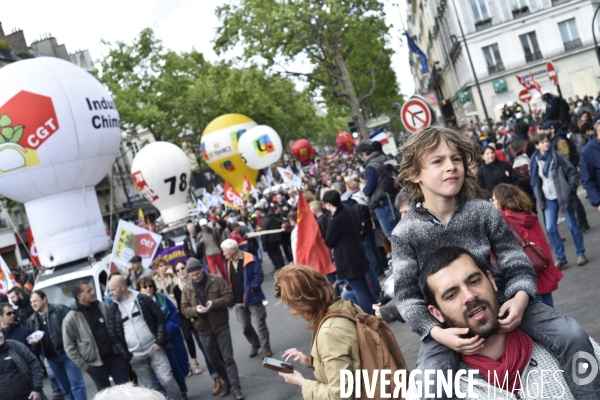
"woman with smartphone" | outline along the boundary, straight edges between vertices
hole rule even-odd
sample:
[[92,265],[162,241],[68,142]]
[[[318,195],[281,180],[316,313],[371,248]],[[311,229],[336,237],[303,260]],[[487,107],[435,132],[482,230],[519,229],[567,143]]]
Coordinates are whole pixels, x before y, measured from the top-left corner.
[[276,292],[275,297],[279,299],[292,311],[292,315],[300,317],[310,322],[308,328],[314,331],[310,355],[314,359],[311,366],[311,358],[294,348],[286,350],[283,356],[286,362],[292,359],[307,367],[313,367],[315,380],[306,379],[296,369],[293,373],[279,372],[286,382],[302,387],[303,399],[340,399],[340,369],[355,371],[360,369],[361,362],[355,324],[346,318],[333,316],[336,312],[353,313],[343,300],[334,298],[334,288],[327,280],[325,276],[306,266],[300,265],[292,265],[281,268],[275,275]]

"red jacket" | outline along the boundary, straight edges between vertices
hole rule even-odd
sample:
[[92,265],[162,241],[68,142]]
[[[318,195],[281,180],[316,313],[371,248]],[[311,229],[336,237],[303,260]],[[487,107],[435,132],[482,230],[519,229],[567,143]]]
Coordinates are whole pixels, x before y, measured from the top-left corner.
[[508,162],[507,159],[506,155],[503,151],[495,149],[494,148],[495,155],[497,159],[503,161]]
[[544,271],[537,275],[536,282],[537,280],[538,295],[550,293],[558,289],[558,283],[563,277],[563,275],[554,264],[552,254],[549,247],[540,224],[537,217],[533,212],[523,213],[514,213],[510,210],[500,211],[504,218],[515,226],[519,228],[519,232],[523,238],[534,243],[544,251],[550,260],[550,265]]

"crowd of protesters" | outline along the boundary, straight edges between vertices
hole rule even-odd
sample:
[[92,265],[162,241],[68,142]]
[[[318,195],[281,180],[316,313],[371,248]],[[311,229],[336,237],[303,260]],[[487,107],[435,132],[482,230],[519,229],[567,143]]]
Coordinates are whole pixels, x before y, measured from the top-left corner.
[[[266,188],[237,211],[215,206],[187,223],[183,247],[188,260],[171,265],[164,259],[155,259],[151,270],[143,267],[139,257],[132,257],[130,270],[109,277],[107,303],[99,302],[92,286],[80,281],[71,288],[75,302],[70,306],[49,303],[43,290],[33,291],[34,272],[13,268],[13,277],[19,285],[9,292],[10,303],[0,295],[0,352],[5,338],[11,341],[10,351],[20,360],[10,372],[26,371],[8,398],[43,398],[41,382],[40,361],[52,382],[53,399],[87,399],[82,373],[89,374],[99,391],[110,386],[109,376],[116,385],[132,380],[144,386],[157,389],[172,399],[187,398],[186,377],[202,373],[196,347],[200,350],[214,386],[212,394],[243,399],[231,338],[228,310],[234,306],[241,331],[250,345],[249,357],[272,355],[266,318],[265,296],[261,288],[265,272],[275,273],[296,260],[298,194],[295,189],[285,187],[276,175],[277,192]],[[537,299],[553,308],[552,295],[569,264],[558,228],[559,212],[563,214],[576,248],[576,265],[587,265],[583,233],[591,229],[577,191],[581,180],[589,202],[600,211],[600,116],[596,98],[568,100],[545,94],[546,110],[526,111],[517,103],[503,107],[501,120],[494,124],[463,126],[463,131],[477,154],[467,174],[478,184],[469,194],[491,201],[516,236],[537,244],[550,260],[546,268],[536,274]],[[361,143],[352,154],[340,155],[299,171],[303,183],[301,191],[308,202],[337,272],[325,276],[337,294],[354,302],[366,313],[384,315],[377,304],[382,281],[389,269],[394,229],[409,210],[411,197],[398,186],[399,163],[395,157],[383,153],[381,143]],[[263,251],[268,255],[274,270],[263,271]],[[546,228],[551,246],[546,242],[542,227]]]

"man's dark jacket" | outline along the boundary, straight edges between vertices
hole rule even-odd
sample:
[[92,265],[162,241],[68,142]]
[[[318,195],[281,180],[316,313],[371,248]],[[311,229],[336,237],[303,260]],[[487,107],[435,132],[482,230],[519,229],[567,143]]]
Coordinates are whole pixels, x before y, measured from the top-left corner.
[[15,310],[15,314],[17,319],[22,325],[26,325],[28,320],[34,312],[33,308],[31,306],[30,301],[30,297],[24,293],[23,298],[17,306],[19,307]]
[[[282,225],[282,221],[279,216],[272,212],[270,212],[262,219],[262,231],[281,229]],[[281,233],[274,233],[272,234],[263,235],[263,244],[272,243],[276,243],[281,242]]]
[[[69,308],[60,304],[52,304],[48,303],[48,328],[51,340],[58,355],[64,354],[62,330],[62,323],[69,311]],[[27,321],[27,327],[30,332],[41,330],[39,321],[38,314],[34,312]],[[37,345],[31,346],[32,350],[35,354],[43,354],[44,351],[41,339]]]
[[[27,346],[19,342],[12,340],[6,340],[5,342],[9,349],[9,356],[12,358],[21,374],[26,377],[30,384],[32,389],[31,390],[39,393],[43,393],[42,389],[43,387],[43,376],[40,363]],[[5,391],[0,389],[0,393]]]
[[[153,335],[155,336],[157,344],[164,348],[169,343],[170,339],[166,329],[166,319],[160,307],[150,298],[143,294],[139,293],[135,299],[145,321]],[[108,325],[107,327],[109,336],[115,349],[121,358],[128,361],[132,358],[132,354],[129,352],[125,336],[123,324],[123,319],[118,304],[114,302],[109,306],[108,317]]]

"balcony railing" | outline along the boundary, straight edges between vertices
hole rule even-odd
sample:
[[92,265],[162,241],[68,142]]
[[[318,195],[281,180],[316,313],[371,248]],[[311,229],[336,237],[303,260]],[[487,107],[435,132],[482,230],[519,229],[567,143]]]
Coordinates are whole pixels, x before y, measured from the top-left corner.
[[568,42],[564,42],[564,45],[565,51],[569,51],[576,48],[581,47],[582,45],[581,39],[578,38]]
[[528,6],[524,6],[520,8],[516,8],[512,10],[513,18],[517,18],[521,17],[530,13],[529,7]]
[[488,65],[488,74],[490,74],[490,75],[497,72],[504,71],[505,69],[503,62],[499,61],[494,65]]
[[489,18],[475,22],[476,31],[480,31],[492,26],[492,18]]
[[537,51],[533,53],[526,53],[525,58],[526,58],[526,62],[532,62],[543,58],[541,51]]

